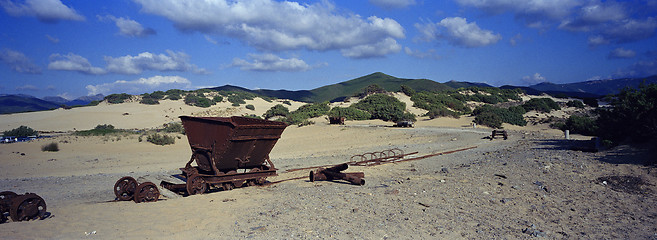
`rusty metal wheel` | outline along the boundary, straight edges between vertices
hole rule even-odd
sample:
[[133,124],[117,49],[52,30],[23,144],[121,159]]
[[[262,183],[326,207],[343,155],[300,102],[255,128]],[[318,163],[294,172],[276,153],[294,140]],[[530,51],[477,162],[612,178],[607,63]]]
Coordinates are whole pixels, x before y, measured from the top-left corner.
[[11,199],[17,196],[18,194],[15,193],[10,191],[2,191],[4,192],[0,192],[0,213],[2,213],[4,217],[4,213],[9,211],[11,203]]
[[118,200],[124,201],[128,201],[133,199],[137,186],[137,182],[134,178],[127,176],[120,179],[115,183],[114,188],[114,193]]
[[[263,185],[266,181],[266,177],[257,177],[259,178],[250,179],[252,180],[248,182],[249,186],[258,185]],[[250,170],[249,169],[249,173],[252,173],[261,171],[262,170],[258,168],[254,168]]]
[[229,183],[224,183],[223,182],[222,187],[224,191],[228,191],[234,189],[234,184],[233,186],[232,182],[227,182]]
[[46,214],[46,204],[44,200],[39,196],[33,193],[26,193],[28,194],[17,196],[11,200],[12,204],[10,210],[10,217],[14,222],[30,220],[43,219]]
[[138,185],[135,192],[134,201],[135,203],[148,202],[155,202],[158,200],[160,193],[157,187],[154,183],[150,182],[145,182]]
[[203,192],[204,194],[207,189],[207,184],[203,178],[199,175],[193,174],[195,175],[192,175],[187,178],[186,189],[189,195],[202,194]]

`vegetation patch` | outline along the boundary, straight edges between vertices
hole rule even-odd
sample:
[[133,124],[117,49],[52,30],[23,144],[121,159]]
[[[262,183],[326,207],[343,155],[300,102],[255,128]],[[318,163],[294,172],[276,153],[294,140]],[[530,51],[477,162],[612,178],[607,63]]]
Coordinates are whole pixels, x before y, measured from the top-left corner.
[[553,110],[561,110],[561,108],[558,103],[554,102],[552,99],[548,98],[533,98],[528,101],[521,106],[527,111],[527,112],[533,110],[544,113],[548,113],[552,111]]
[[372,115],[369,112],[358,109],[350,106],[350,107],[343,108],[345,107],[335,107],[330,110],[327,115],[330,117],[343,117],[347,120],[366,120],[371,119]]
[[294,111],[289,113],[284,120],[284,122],[290,125],[299,124],[310,118],[320,117],[318,116],[326,115],[330,109],[329,105],[328,107],[329,102],[321,102],[323,103],[318,103],[306,104],[302,106],[298,109]]
[[288,108],[283,105],[279,104],[276,105],[272,107],[263,114],[263,118],[265,119],[269,119],[275,116],[286,117],[290,113]]
[[42,151],[55,152],[59,151],[59,148],[57,143],[55,142],[53,142],[42,146],[41,149]]
[[174,144],[175,142],[175,137],[163,134],[153,133],[155,134],[152,134],[147,137],[147,141],[157,145],[167,145]]
[[21,126],[19,127],[11,130],[5,131],[3,132],[3,136],[7,137],[11,136],[16,137],[21,137],[38,136],[38,131],[26,126]]
[[414,102],[414,106],[429,111],[427,115],[431,118],[446,116],[453,117],[457,117],[461,115],[470,112],[470,108],[466,106],[464,100],[460,100],[453,95],[458,95],[463,96],[454,92],[452,96],[446,91],[444,92],[422,92],[414,94],[410,99]]
[[125,131],[121,129],[116,129],[113,125],[107,124],[103,124],[101,125],[97,125],[94,129],[78,131],[75,132],[74,135],[83,136],[104,136],[106,135],[120,133]]
[[473,113],[475,116],[475,123],[487,126],[494,128],[500,128],[502,125],[502,123],[507,123],[520,126],[524,126],[528,123],[524,120],[523,115],[525,112],[524,108],[518,106],[506,108],[495,107],[490,105],[484,105],[475,109]]
[[111,94],[107,96],[104,97],[104,101],[105,100],[109,103],[115,104],[124,103],[125,101],[126,100],[131,99],[132,95],[125,93],[122,93],[118,94]]
[[657,140],[657,84],[651,84],[649,85],[641,85],[639,89],[625,88],[619,94],[612,97],[609,100],[612,107],[599,110],[598,113],[597,124],[599,128],[598,135],[604,139],[619,143],[625,140],[640,143],[650,143],[654,144]]
[[354,107],[361,110],[369,112],[371,115],[371,119],[380,119],[386,121],[391,121],[398,122],[396,121],[406,120],[415,121],[415,115],[409,113],[405,113],[405,104],[394,97],[383,94],[375,94],[369,96],[355,104],[351,105]]

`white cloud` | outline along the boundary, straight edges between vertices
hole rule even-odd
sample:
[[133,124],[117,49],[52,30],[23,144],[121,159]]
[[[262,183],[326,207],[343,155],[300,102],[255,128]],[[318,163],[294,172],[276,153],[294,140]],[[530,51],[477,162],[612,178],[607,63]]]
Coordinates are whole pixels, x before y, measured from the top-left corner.
[[628,17],[624,6],[614,1],[608,1],[603,3],[599,1],[590,1],[588,4],[579,8],[578,13],[575,18],[570,18],[563,20],[559,26],[559,28],[571,31],[589,31],[599,27],[601,24],[613,21],[618,21]]
[[118,18],[112,15],[108,15],[104,17],[100,16],[97,16],[100,21],[112,20],[119,29],[119,34],[124,36],[131,37],[144,37],[156,34],[155,30],[151,28],[145,28],[139,23],[129,18],[125,18],[121,17]]
[[521,80],[526,83],[530,85],[541,83],[546,81],[546,78],[544,77],[539,73],[536,73],[530,76],[523,76]]
[[602,36],[603,36],[607,39],[617,43],[623,43],[636,41],[649,38],[654,35],[657,28],[657,21],[654,17],[650,17],[644,20],[627,19],[620,21],[614,23],[605,28],[601,32]]
[[372,44],[364,44],[341,50],[342,55],[346,57],[355,58],[367,58],[382,57],[386,55],[399,52],[401,50],[401,46],[393,38],[387,38],[382,41]]
[[[348,49],[345,53],[353,53],[352,49],[356,47],[376,46],[384,52],[397,44],[396,39],[405,38],[403,27],[395,20],[373,16],[364,19],[358,15],[337,14],[331,4],[326,1],[316,4],[301,4],[294,2],[281,2],[270,0],[236,1],[227,1],[223,0],[207,1],[150,0],[134,0],[142,5],[142,12],[164,16],[173,22],[176,27],[183,31],[196,31],[208,34],[218,34],[238,39],[249,45],[265,52],[304,49],[323,51]],[[393,45],[380,48],[383,44]],[[378,56],[385,53],[372,54]],[[363,55],[353,55],[359,57]]]
[[581,5],[583,1],[577,0],[456,0],[461,5],[474,7],[486,12],[493,14],[499,14],[507,12],[510,12],[514,14],[516,18],[524,20],[528,26],[544,26],[543,21],[546,20],[560,20],[570,15],[574,8]]
[[39,88],[33,85],[26,84],[28,85],[19,86],[14,89],[17,91],[38,91],[39,89]]
[[442,57],[437,54],[435,49],[429,49],[428,51],[424,52],[423,52],[419,50],[413,50],[409,47],[405,47],[403,52],[410,56],[421,59],[431,59],[438,60]]
[[87,59],[81,56],[71,53],[65,55],[57,54],[52,54],[49,58],[49,62],[48,69],[52,70],[75,71],[86,74],[96,75],[105,74],[106,72],[104,69],[97,67],[92,66]]
[[632,58],[636,56],[636,52],[635,51],[622,48],[616,48],[609,53],[608,58],[614,59],[625,58]]
[[415,26],[421,33],[420,39],[426,41],[430,41],[438,39],[445,39],[452,44],[455,45],[472,48],[485,46],[497,43],[502,38],[500,34],[495,34],[491,31],[481,29],[475,22],[467,23],[466,18],[454,17],[442,19],[439,23],[415,24]]
[[396,9],[405,8],[411,5],[415,5],[416,4],[415,0],[369,0],[370,3],[379,7],[386,9]]
[[234,67],[238,67],[244,71],[282,71],[293,72],[306,71],[311,69],[312,67],[307,64],[303,60],[296,58],[283,59],[273,54],[249,54],[248,57],[251,62],[247,60],[242,59],[238,58],[234,58],[232,63],[230,66]]
[[41,68],[36,65],[26,56],[21,52],[16,51],[9,49],[3,49],[0,53],[0,60],[9,66],[13,71],[21,73],[36,74],[41,74]]
[[60,20],[65,20],[84,21],[85,17],[79,14],[73,9],[65,5],[59,0],[27,0],[23,3],[14,2],[14,1],[5,0],[0,2],[0,4],[10,16],[34,16],[41,21],[46,22],[56,22]]
[[595,47],[601,45],[609,44],[609,40],[604,37],[600,35],[596,35],[594,36],[590,36],[588,39],[588,45],[591,47]]
[[53,43],[59,43],[60,40],[58,38],[51,36],[47,34],[45,35],[48,40]]
[[183,52],[175,52],[170,50],[166,50],[166,54],[155,54],[148,52],[144,52],[134,56],[129,55],[115,58],[107,56],[104,58],[107,63],[107,70],[113,73],[128,74],[139,74],[146,70],[167,71],[189,71],[200,74],[206,74],[209,72],[203,68],[199,68],[195,65],[189,63],[190,56]]
[[95,85],[87,85],[86,88],[89,95],[103,94],[106,95],[114,93],[123,93],[138,94],[160,90],[166,90],[176,88],[180,89],[191,88],[191,82],[184,77],[176,76],[158,76],[160,75],[147,78],[141,78],[132,81],[118,80],[114,82]]
[[619,70],[613,75],[616,77],[645,77],[655,75],[657,75],[657,58],[654,59],[638,61],[630,66]]

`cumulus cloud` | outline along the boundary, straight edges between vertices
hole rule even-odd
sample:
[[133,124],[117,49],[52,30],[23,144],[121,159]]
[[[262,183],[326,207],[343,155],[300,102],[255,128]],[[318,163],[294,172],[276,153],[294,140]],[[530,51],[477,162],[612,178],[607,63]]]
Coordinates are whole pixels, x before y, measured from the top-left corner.
[[657,75],[657,58],[647,60],[642,60],[635,63],[630,66],[618,70],[614,75],[616,77],[645,77],[655,75]]
[[435,49],[428,49],[430,50],[424,52],[419,50],[414,50],[408,47],[405,47],[403,52],[410,56],[420,59],[431,59],[438,60],[442,57],[437,54]]
[[[266,52],[303,49],[323,51],[332,50],[346,50],[342,54],[351,54],[347,57],[379,56],[388,53],[390,48],[396,48],[398,44],[395,39],[405,38],[404,28],[393,19],[371,16],[365,19],[358,15],[337,14],[331,4],[327,2],[312,4],[303,4],[287,1],[282,2],[270,0],[236,1],[217,0],[213,1],[195,1],[189,2],[174,0],[134,0],[142,5],[142,12],[163,16],[172,21],[177,28],[183,31],[196,31],[208,34],[218,34],[238,39],[249,45]],[[373,55],[368,51],[362,51],[365,55],[354,54],[357,48],[366,48],[374,46],[382,52]]]
[[86,74],[95,75],[105,74],[106,72],[104,69],[97,67],[92,66],[88,60],[82,56],[71,53],[65,55],[57,54],[52,54],[49,58],[49,62],[48,69],[53,70],[71,71],[75,71]]
[[502,38],[500,34],[495,34],[491,31],[482,29],[474,22],[468,23],[465,18],[455,17],[451,17],[449,18],[445,18],[437,23],[415,24],[415,27],[420,31],[420,40],[429,41],[440,39],[445,39],[452,44],[470,48],[481,47],[497,43]]
[[230,66],[234,67],[238,67],[244,71],[280,71],[293,72],[306,71],[311,69],[312,67],[308,65],[305,61],[297,58],[293,58],[285,59],[280,57],[273,54],[249,54],[248,59],[252,61],[250,61],[238,58],[234,58],[232,63]]
[[0,61],[8,65],[13,71],[21,73],[34,74],[41,74],[41,68],[36,65],[26,56],[21,52],[16,51],[9,49],[3,49],[0,53]]
[[411,5],[415,5],[416,4],[415,0],[369,0],[370,3],[379,7],[386,9],[396,9],[405,8]]
[[570,17],[560,23],[559,28],[571,31],[589,31],[598,27],[605,23],[613,21],[618,21],[627,18],[627,12],[622,4],[612,1],[601,2],[599,1],[590,1],[588,4],[578,9],[575,17]]
[[633,58],[636,56],[636,52],[632,50],[621,48],[616,48],[609,53],[608,58],[613,59],[629,58]]
[[84,21],[85,17],[79,14],[72,8],[65,5],[59,0],[27,0],[23,3],[16,2],[8,0],[5,0],[0,2],[2,6],[9,15],[17,17],[20,16],[33,16],[43,22],[48,22],[53,23],[62,20]]
[[507,12],[510,12],[514,14],[516,18],[524,20],[528,26],[544,26],[543,20],[560,20],[570,15],[574,8],[581,4],[581,0],[552,0],[548,1],[542,0],[456,0],[460,5],[478,8],[485,12],[492,14],[499,14]]
[[530,76],[523,76],[521,80],[527,84],[532,85],[544,82],[546,81],[546,78],[544,77],[539,73],[536,73]]
[[107,15],[105,16],[97,16],[99,20],[104,21],[109,20],[114,22],[119,29],[119,34],[124,36],[131,37],[144,37],[156,34],[155,30],[151,28],[145,28],[139,23],[129,18],[125,18],[121,17],[118,18],[112,15]]
[[650,17],[644,20],[627,19],[611,24],[607,27],[602,30],[601,34],[604,38],[617,43],[623,43],[636,41],[649,38],[653,36],[657,27],[657,21],[654,17]]
[[183,52],[175,52],[170,50],[166,50],[166,54],[155,54],[148,52],[144,52],[134,56],[129,55],[115,58],[106,56],[104,59],[107,63],[107,70],[113,73],[126,74],[139,74],[146,70],[167,71],[190,71],[199,74],[206,74],[209,72],[203,68],[199,68],[195,65],[189,63],[190,56]]
[[95,85],[87,85],[86,88],[89,95],[103,94],[106,95],[114,93],[126,93],[137,94],[146,92],[150,92],[158,90],[164,90],[176,88],[179,89],[191,88],[191,82],[184,77],[176,76],[158,76],[160,75],[147,78],[140,78],[136,80],[128,81],[122,80],[118,80],[114,82]]

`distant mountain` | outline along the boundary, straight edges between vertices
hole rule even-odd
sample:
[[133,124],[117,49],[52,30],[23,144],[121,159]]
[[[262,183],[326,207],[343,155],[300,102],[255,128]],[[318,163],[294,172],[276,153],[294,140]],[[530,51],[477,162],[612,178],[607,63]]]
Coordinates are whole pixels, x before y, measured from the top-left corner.
[[84,96],[83,96],[73,100],[69,100],[58,96],[50,96],[41,98],[44,100],[62,105],[71,106],[80,106],[87,105],[93,101],[100,101],[104,99],[104,95],[100,94],[96,94],[98,95]]
[[619,79],[597,80],[564,84],[556,84],[547,82],[529,86],[530,88],[545,92],[559,92],[582,93],[594,94],[599,96],[603,96],[611,94],[618,94],[624,87],[637,88],[642,83],[648,84],[653,83],[657,83],[657,75],[641,78],[625,78]]
[[248,92],[264,96],[273,97],[281,99],[287,99],[297,101],[304,101],[304,99],[307,99],[313,95],[313,93],[307,90],[292,91],[288,90],[274,90],[262,89],[252,90],[241,87],[229,85],[224,86],[212,88],[208,88],[217,91],[241,91]]
[[391,76],[380,72],[377,72],[372,74],[347,81],[310,90],[313,95],[301,100],[308,102],[339,101],[347,97],[353,96],[361,91],[367,86],[375,84],[383,88],[388,91],[396,92],[401,90],[401,85],[406,85],[417,91],[427,91],[451,89],[451,87],[441,83],[426,79],[404,79]]
[[0,95],[0,114],[23,112],[40,111],[59,108],[60,104],[55,103],[47,101],[34,97],[26,95]]

